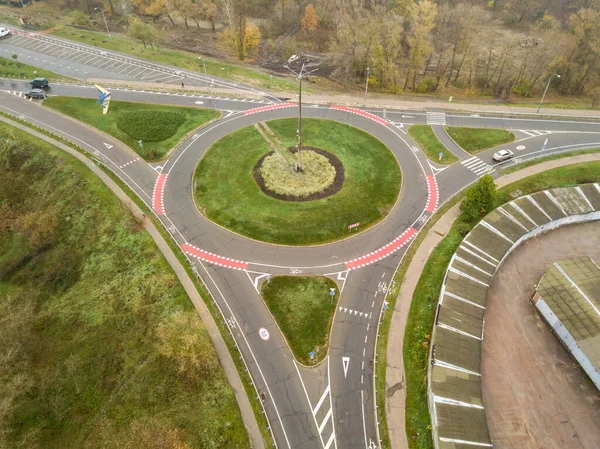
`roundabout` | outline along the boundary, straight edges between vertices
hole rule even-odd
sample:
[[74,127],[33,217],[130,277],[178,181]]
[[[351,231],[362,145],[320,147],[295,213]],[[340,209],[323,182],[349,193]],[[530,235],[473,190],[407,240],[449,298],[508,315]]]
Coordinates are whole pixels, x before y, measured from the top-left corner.
[[220,139],[202,157],[194,173],[194,197],[197,208],[208,219],[231,231],[256,240],[285,245],[311,245],[325,243],[346,238],[350,234],[348,226],[361,221],[361,230],[365,230],[384,219],[396,202],[400,191],[401,177],[399,165],[392,153],[382,142],[365,132],[336,121],[306,118],[303,123],[306,145],[301,152],[303,162],[301,171],[295,171],[296,148],[291,146],[294,140],[297,122],[293,118],[267,122],[276,137],[272,139],[283,143],[274,151],[265,138],[253,126],[247,126]]
[[[232,338],[252,379],[247,396],[257,398],[258,419],[267,421],[267,431],[280,448],[354,448],[377,447],[380,440],[377,412],[375,372],[386,363],[375,352],[381,319],[388,313],[387,294],[395,294],[394,276],[407,247],[439,204],[477,178],[460,163],[446,168],[430,164],[417,145],[405,136],[406,117],[426,122],[426,114],[401,115],[407,111],[365,111],[342,106],[307,105],[303,110],[303,126],[314,120],[323,123],[318,134],[306,132],[305,145],[335,156],[344,170],[343,182],[334,181],[341,171],[329,158],[319,185],[304,183],[315,190],[296,195],[305,198],[341,183],[340,190],[306,201],[272,198],[261,188],[254,175],[263,156],[275,151],[256,130],[255,125],[267,122],[288,152],[296,143],[297,104],[281,103],[259,106],[219,99],[206,99],[207,106],[221,110],[222,118],[195,132],[164,161],[152,164],[141,161],[119,142],[25,101],[8,98],[3,106],[81,144],[101,162],[114,171],[155,212],[172,242],[184,251],[192,273],[202,281],[206,301],[217,310],[217,317]],[[305,276],[323,275],[338,285],[339,298],[334,308],[327,354],[320,365],[309,369],[297,363],[325,344],[311,343],[294,354],[260,295],[265,282],[280,275]],[[364,196],[348,195],[348,211],[376,210],[371,219],[349,214],[337,223],[343,228],[338,236],[322,233],[323,223],[335,219],[339,198],[355,183],[350,164],[334,142],[334,125],[366,135],[384,149],[385,162],[365,163],[358,169],[364,183],[360,195],[379,180],[385,180],[372,193]],[[311,229],[300,217],[275,224],[274,208],[253,207],[240,186],[251,186],[256,197],[290,210],[311,210],[311,206],[327,204],[317,215],[322,221]],[[210,217],[207,206],[220,206],[223,217],[235,208],[244,208],[245,216],[259,220],[261,242]],[[198,176],[217,145],[248,129],[248,133],[233,146],[238,150]],[[263,237],[267,225],[282,233],[297,229],[298,235],[314,231],[312,242],[276,243]],[[447,115],[452,125],[488,127],[498,119]],[[332,303],[326,287],[319,286],[314,307]],[[351,158],[355,161],[373,154],[370,144]],[[215,190],[218,180],[232,190],[227,198]],[[553,146],[569,144],[567,135],[553,136]],[[281,315],[290,321],[300,315],[282,306]],[[539,124],[520,119],[518,128],[537,129]],[[545,136],[533,137],[528,149],[540,145]],[[194,99],[169,96],[168,101],[190,102]],[[546,126],[560,132],[562,124],[550,122]],[[246,156],[245,169],[232,167]],[[391,177],[382,170],[395,166],[395,175]],[[336,169],[333,184],[328,164]],[[315,338],[318,333],[307,330],[304,335]],[[490,153],[478,156],[490,161]],[[119,93],[124,96],[147,94]],[[359,228],[347,229],[360,222]]]

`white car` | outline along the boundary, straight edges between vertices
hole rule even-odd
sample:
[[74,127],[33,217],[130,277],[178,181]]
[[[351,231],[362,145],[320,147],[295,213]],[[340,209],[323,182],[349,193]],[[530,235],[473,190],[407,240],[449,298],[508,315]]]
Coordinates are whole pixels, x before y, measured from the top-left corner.
[[11,35],[12,35],[12,31],[6,28],[0,27],[0,39],[1,37],[5,37]]
[[494,152],[493,159],[496,161],[501,162],[509,159],[513,157],[514,153],[512,151],[505,149],[503,149],[499,151],[495,153]]

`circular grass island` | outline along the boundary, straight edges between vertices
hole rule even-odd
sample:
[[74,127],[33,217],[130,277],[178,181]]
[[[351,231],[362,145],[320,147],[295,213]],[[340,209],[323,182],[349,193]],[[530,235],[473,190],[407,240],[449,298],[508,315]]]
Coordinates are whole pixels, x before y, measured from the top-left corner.
[[[401,178],[400,168],[392,152],[379,140],[367,133],[342,123],[323,119],[303,119],[302,172],[294,172],[297,119],[281,119],[267,122],[268,127],[260,132],[253,126],[245,127],[226,136],[214,144],[205,154],[196,167],[194,177],[194,198],[199,211],[210,220],[234,232],[250,238],[270,243],[288,245],[304,245],[319,244],[340,240],[358,231],[355,227],[351,232],[347,226],[360,222],[359,230],[365,230],[382,220],[394,205],[400,192]],[[264,138],[269,138],[275,149]]]

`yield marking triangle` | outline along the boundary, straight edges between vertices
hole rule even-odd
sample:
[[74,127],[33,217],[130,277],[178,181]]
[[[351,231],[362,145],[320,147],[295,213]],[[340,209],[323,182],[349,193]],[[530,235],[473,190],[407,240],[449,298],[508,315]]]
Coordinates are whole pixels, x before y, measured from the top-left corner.
[[113,146],[105,142],[102,143],[106,146],[107,150],[108,149],[112,148]]
[[341,310],[343,309],[340,305],[339,310],[339,311],[343,311]]
[[343,369],[344,373],[344,377],[346,378],[349,364],[350,358],[348,357],[342,357]]
[[356,316],[358,313],[358,311],[355,310],[354,313]]
[[346,308],[344,308],[344,312],[347,312],[348,309]]
[[361,311],[360,314],[361,318],[363,314]]

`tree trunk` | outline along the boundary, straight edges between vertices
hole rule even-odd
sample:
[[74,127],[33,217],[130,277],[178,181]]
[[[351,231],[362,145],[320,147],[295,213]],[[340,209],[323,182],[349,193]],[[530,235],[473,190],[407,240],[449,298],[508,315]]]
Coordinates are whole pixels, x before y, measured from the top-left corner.
[[281,0],[281,10],[282,22],[285,22],[285,0]]
[[200,29],[199,22],[194,18],[191,19],[195,22],[195,23],[198,29]]
[[189,29],[187,16],[183,15],[185,16],[183,16],[184,22],[186,29]]
[[170,13],[167,12],[166,14],[168,18],[172,24],[174,27],[175,25],[175,24],[170,14]]
[[452,74],[454,70],[454,65],[457,48],[458,40],[454,44],[452,56],[450,64],[450,68],[447,80],[446,79],[445,87],[448,87]]

